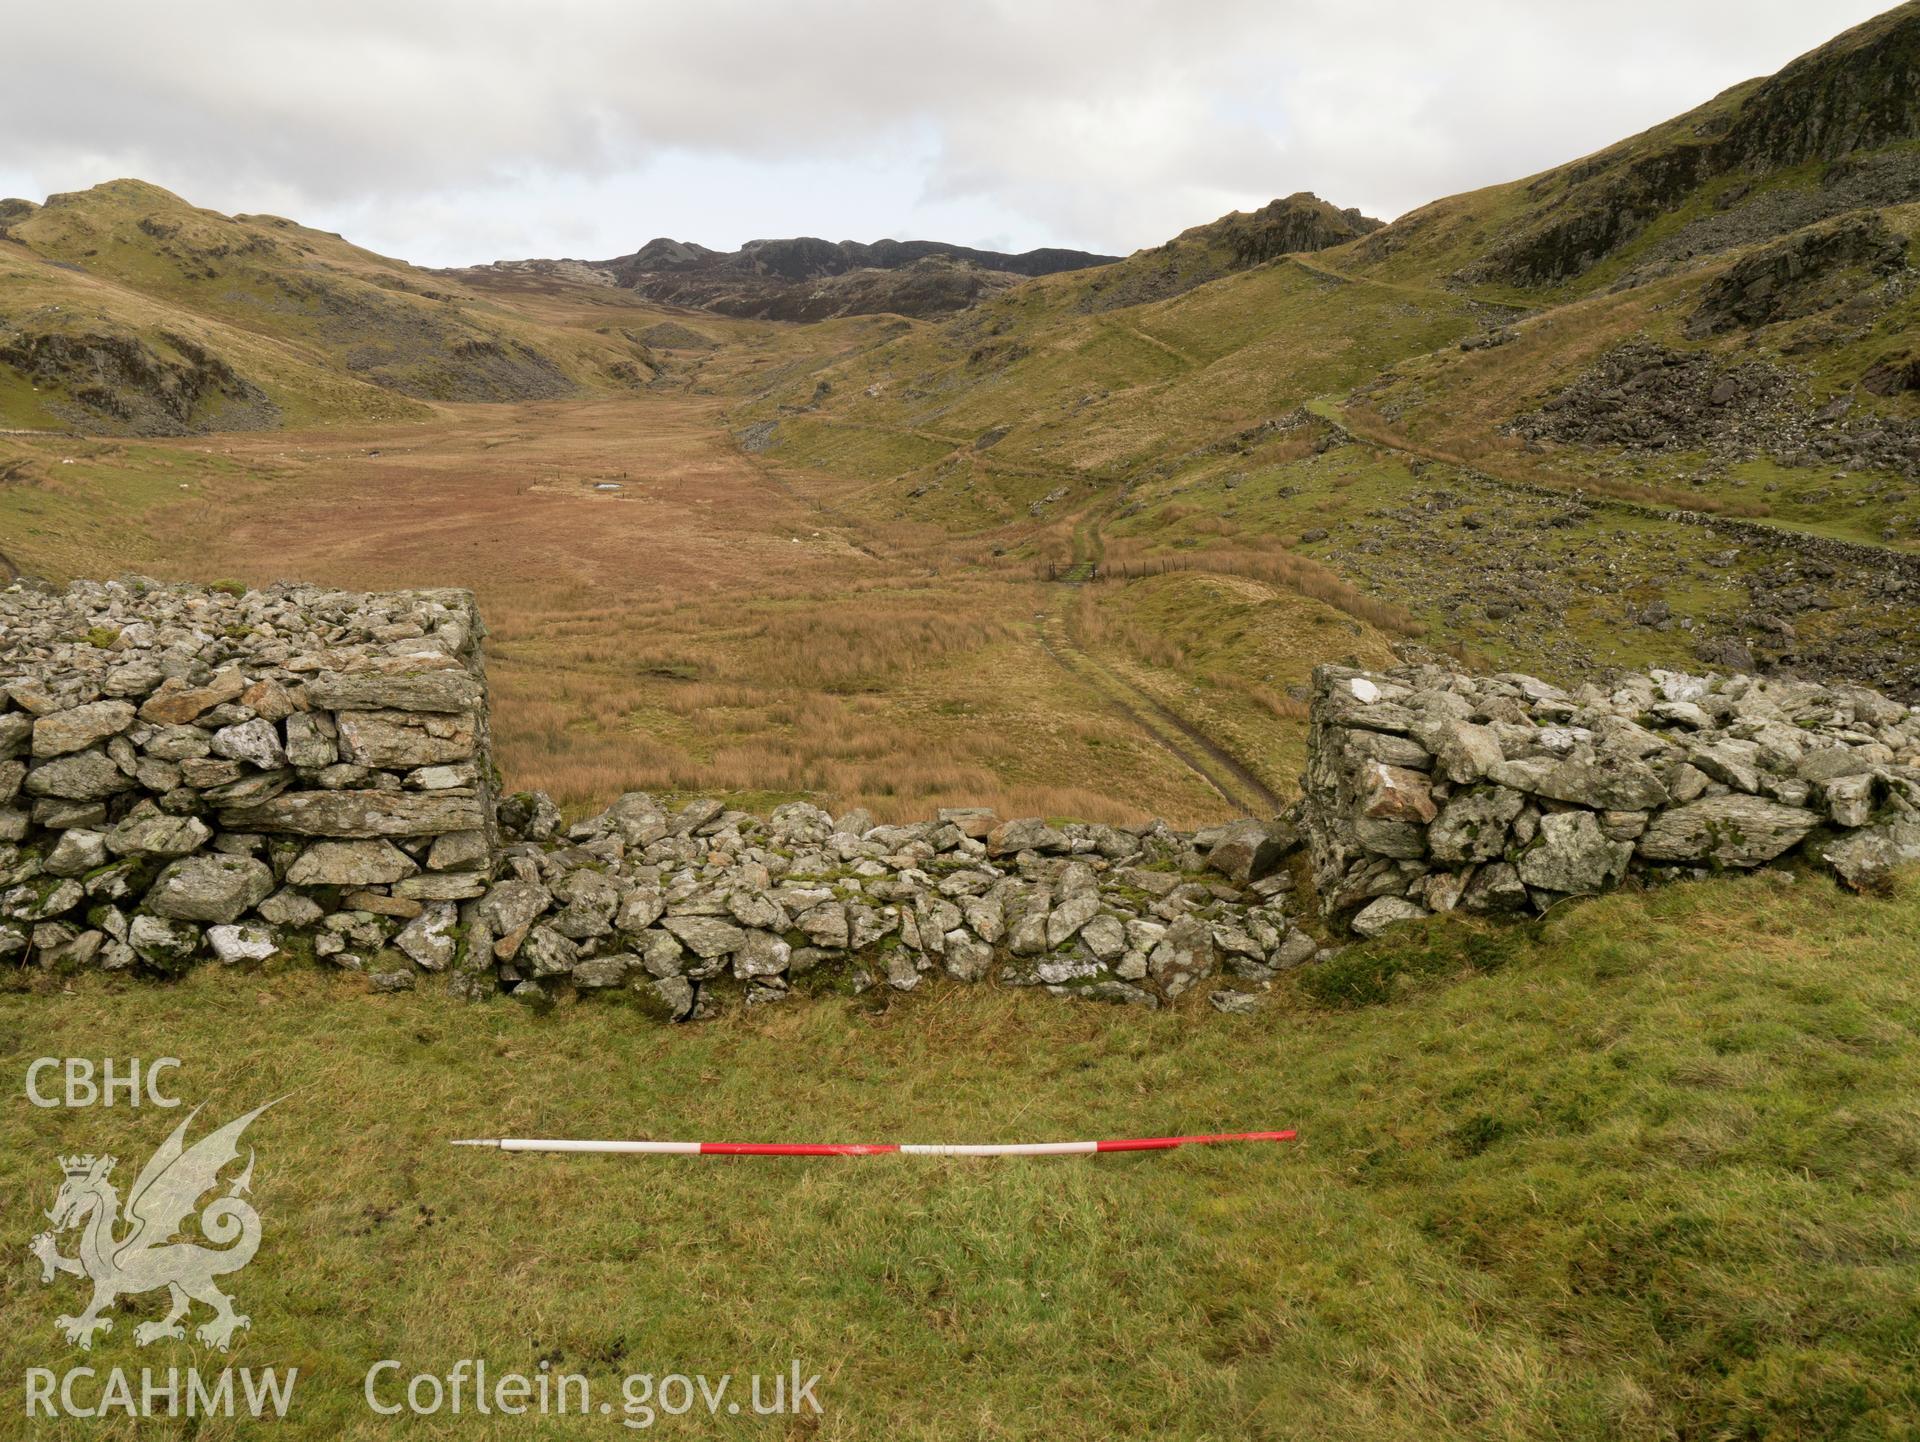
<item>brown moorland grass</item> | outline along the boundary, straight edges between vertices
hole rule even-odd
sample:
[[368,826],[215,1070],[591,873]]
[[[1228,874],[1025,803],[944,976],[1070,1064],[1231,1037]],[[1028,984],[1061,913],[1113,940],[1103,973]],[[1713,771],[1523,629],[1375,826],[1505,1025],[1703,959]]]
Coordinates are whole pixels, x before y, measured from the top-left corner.
[[949,804],[989,804],[1003,812],[1126,821],[1157,814],[1189,825],[1222,816],[1222,801],[1137,729],[1098,706],[1038,648],[1031,621],[1048,601],[1026,562],[1002,555],[985,539],[944,550],[913,525],[855,527],[836,506],[848,483],[793,468],[754,464],[728,441],[717,400],[685,390],[585,401],[438,408],[431,424],[141,442],[0,441],[33,478],[0,498],[0,546],[25,568],[58,577],[137,570],[174,579],[306,580],[352,587],[472,586],[487,620],[497,743],[507,785],[545,789],[574,809],[631,789],[728,794],[752,806],[802,795],[903,819]]

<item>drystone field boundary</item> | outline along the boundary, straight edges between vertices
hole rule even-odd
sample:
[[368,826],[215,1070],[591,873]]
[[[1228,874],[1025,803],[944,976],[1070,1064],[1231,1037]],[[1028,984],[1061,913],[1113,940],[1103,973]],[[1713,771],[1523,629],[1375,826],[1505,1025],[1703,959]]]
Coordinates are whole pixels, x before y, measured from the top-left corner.
[[503,994],[543,1007],[564,993],[618,996],[673,1021],[830,990],[913,989],[934,975],[1152,1007],[1202,988],[1219,1010],[1252,1010],[1282,971],[1323,959],[1340,938],[1457,907],[1493,912],[1540,907],[1642,875],[1757,865],[1812,853],[1860,887],[1920,852],[1920,716],[1866,689],[1653,673],[1568,694],[1530,676],[1473,677],[1426,666],[1370,675],[1327,666],[1317,671],[1304,795],[1286,814],[1180,833],[1160,822],[1125,828],[951,810],[909,826],[792,802],[763,818],[705,798],[674,806],[639,792],[571,825],[539,794],[502,795],[490,750],[479,614],[464,590],[363,594],[284,585],[256,592],[125,580],[0,591],[0,959],[43,969],[163,976],[204,961],[243,967],[292,957],[361,973],[379,990],[434,984],[467,999]]
[[1439,666],[1412,666],[1380,674],[1324,665],[1316,670],[1301,821],[1322,909],[1364,935],[1437,910],[1541,911],[1567,896],[1600,893],[1632,875],[1661,880],[1695,872],[1753,868],[1799,853],[1816,859],[1856,888],[1873,887],[1894,867],[1920,858],[1920,712],[1865,688],[1745,675],[1708,678],[1661,670],[1567,691],[1525,674],[1471,676]]

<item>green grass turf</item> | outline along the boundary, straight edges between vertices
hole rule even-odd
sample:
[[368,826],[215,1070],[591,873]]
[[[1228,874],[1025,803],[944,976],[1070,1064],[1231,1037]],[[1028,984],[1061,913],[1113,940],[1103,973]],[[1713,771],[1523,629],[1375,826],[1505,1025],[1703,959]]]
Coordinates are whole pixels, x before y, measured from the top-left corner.
[[[1920,883],[1864,900],[1811,875],[1720,879],[1563,907],[1529,927],[1442,920],[1299,974],[1258,1017],[1115,1010],[983,987],[798,1005],[670,1030],[619,1004],[578,1004],[541,1018],[507,1002],[468,1008],[431,993],[375,997],[358,978],[303,969],[199,972],[177,985],[23,977],[0,1001],[0,1051],[16,1079],[37,1055],[181,1057],[176,1091],[218,1121],[286,1093],[250,1134],[265,1244],[230,1289],[252,1322],[231,1363],[301,1368],[288,1437],[387,1436],[360,1400],[363,1372],[380,1357],[439,1374],[463,1357],[529,1373],[545,1358],[613,1399],[626,1372],[819,1371],[825,1415],[806,1424],[675,1422],[684,1435],[959,1438],[1901,1437],[1920,1429],[1920,1295],[1914,1288],[1920,1154]],[[59,1182],[57,1153],[112,1150],[130,1175],[180,1114],[149,1110],[38,1111],[15,1084],[0,1160],[17,1250],[0,1279],[0,1369],[223,1364],[203,1347],[131,1341],[153,1300],[132,1305],[91,1356],[60,1342],[52,1319],[80,1304],[75,1278],[45,1289],[24,1249]],[[551,1158],[453,1150],[449,1137],[499,1133],[744,1139],[987,1140],[1141,1134],[1297,1126],[1299,1144],[1046,1161]],[[417,1427],[422,1436],[614,1435],[602,1418],[531,1424],[470,1416]],[[136,1435],[246,1436],[228,1424],[177,1422]]]

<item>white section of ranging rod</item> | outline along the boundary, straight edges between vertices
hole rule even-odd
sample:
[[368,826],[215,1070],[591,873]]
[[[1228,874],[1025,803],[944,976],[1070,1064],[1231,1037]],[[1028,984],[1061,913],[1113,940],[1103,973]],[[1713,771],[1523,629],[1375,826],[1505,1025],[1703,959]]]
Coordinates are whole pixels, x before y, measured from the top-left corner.
[[505,1151],[529,1151],[567,1153],[686,1154],[698,1155],[702,1146],[699,1142],[507,1138],[456,1140],[451,1145],[490,1147]]

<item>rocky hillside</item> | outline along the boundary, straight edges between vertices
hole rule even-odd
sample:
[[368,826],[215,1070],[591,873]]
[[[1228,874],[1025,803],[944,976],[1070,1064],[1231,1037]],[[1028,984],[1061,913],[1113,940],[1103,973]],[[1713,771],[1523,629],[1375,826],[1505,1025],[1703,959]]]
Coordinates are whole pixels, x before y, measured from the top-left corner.
[[1126,259],[1052,248],[1007,255],[932,242],[833,243],[811,238],[755,241],[730,254],[662,237],[629,256],[597,265],[622,284],[654,299],[742,316],[787,320],[816,320],[843,315],[889,312],[934,318],[967,309],[1028,279],[1075,273],[1086,309],[1110,309],[1168,297],[1287,254],[1321,250],[1366,236],[1383,224],[1352,209],[1343,210],[1303,191],[1249,213],[1235,212]]
[[862,479],[853,503],[878,520],[994,535],[1003,551],[1067,569],[1102,560],[1112,572],[1245,567],[1289,552],[1415,614],[1435,646],[1556,674],[1597,674],[1608,664],[1713,665],[1868,681],[1911,694],[1920,674],[1920,597],[1910,555],[1920,550],[1920,92],[1911,82],[1920,45],[1920,5],[1908,4],[1673,121],[1549,173],[1441,201],[1381,227],[1304,196],[1212,224],[1102,270],[1035,280],[934,327],[921,327],[771,384],[736,412],[756,445]]
[[1136,254],[1121,265],[1088,279],[1086,307],[1090,309],[1111,309],[1171,298],[1208,282],[1291,254],[1321,251],[1356,240],[1382,228],[1382,221],[1362,215],[1357,208],[1339,209],[1309,192],[1298,192],[1251,212],[1233,212],[1210,223],[1193,227],[1163,245]]
[[1634,269],[1662,268],[1765,239],[1862,206],[1899,204],[1920,194],[1920,49],[1920,6],[1909,2],[1857,27],[1769,76],[1733,87],[1685,114],[1597,153],[1529,178],[1439,201],[1415,211],[1356,247],[1352,259],[1369,270],[1487,286],[1590,289]]
[[451,273],[482,287],[502,273],[534,271],[595,283],[611,283],[654,300],[743,318],[815,322],[837,316],[892,313],[924,318],[956,312],[1029,278],[1104,265],[1117,258],[1052,247],[1012,255],[931,241],[832,242],[811,237],[752,241],[728,253],[662,236],[632,254],[601,262],[520,260]]

